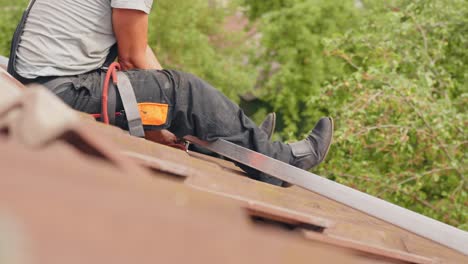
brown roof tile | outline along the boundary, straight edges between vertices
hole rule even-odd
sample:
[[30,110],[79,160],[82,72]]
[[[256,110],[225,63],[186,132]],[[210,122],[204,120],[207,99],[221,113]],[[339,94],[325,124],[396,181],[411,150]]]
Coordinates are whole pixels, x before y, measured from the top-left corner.
[[0,69],[0,168],[0,231],[5,218],[12,219],[15,227],[11,235],[21,239],[16,243],[17,255],[3,256],[0,250],[0,262],[18,257],[26,257],[25,263],[155,263],[301,263],[320,262],[345,263],[398,263],[402,262],[423,263],[460,263],[468,261],[466,256],[409,232],[308,191],[296,187],[282,188],[251,180],[229,162],[195,154],[191,154],[130,136],[119,129],[103,125],[87,118],[82,118],[41,88],[25,91]]

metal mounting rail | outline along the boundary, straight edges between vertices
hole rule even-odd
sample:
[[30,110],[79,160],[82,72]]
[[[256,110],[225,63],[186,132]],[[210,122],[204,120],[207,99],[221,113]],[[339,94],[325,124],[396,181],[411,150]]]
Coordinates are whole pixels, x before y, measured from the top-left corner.
[[263,172],[277,178],[321,195],[380,219],[462,253],[468,256],[468,232],[456,228],[422,215],[367,194],[327,179],[256,152],[242,147],[221,139],[211,142],[204,141],[192,136],[186,136],[184,139],[194,144],[238,162]]

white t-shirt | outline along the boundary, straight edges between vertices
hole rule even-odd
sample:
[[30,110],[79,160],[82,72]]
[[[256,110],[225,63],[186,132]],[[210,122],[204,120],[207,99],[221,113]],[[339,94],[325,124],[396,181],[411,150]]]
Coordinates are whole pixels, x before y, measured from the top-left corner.
[[19,75],[31,79],[41,76],[70,76],[85,73],[97,69],[103,65],[110,49],[116,42],[112,26],[112,8],[133,9],[149,13],[154,0],[36,0],[27,19],[17,52],[17,63],[16,68]]

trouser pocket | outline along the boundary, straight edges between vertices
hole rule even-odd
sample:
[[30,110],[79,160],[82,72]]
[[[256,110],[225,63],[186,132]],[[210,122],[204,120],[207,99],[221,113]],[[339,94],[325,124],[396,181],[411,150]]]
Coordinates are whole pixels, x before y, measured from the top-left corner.
[[171,91],[174,85],[167,73],[163,71],[151,70],[132,70],[125,72],[131,82],[137,101],[140,114],[145,130],[159,130],[168,128],[172,122],[173,103],[171,100]]

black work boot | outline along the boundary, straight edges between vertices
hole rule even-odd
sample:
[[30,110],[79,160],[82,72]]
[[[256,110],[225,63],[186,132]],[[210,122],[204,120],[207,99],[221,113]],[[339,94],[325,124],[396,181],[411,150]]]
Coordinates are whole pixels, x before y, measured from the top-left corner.
[[259,127],[261,130],[265,132],[268,136],[268,140],[270,140],[275,130],[276,122],[276,114],[274,113],[269,113]]
[[312,131],[307,137],[307,138],[298,142],[292,143],[289,144],[291,148],[292,154],[293,156],[290,164],[294,166],[305,170],[309,170],[314,167],[321,163],[325,158],[328,153],[332,141],[334,125],[333,124],[333,119],[329,117],[325,117],[320,119],[317,123]]

